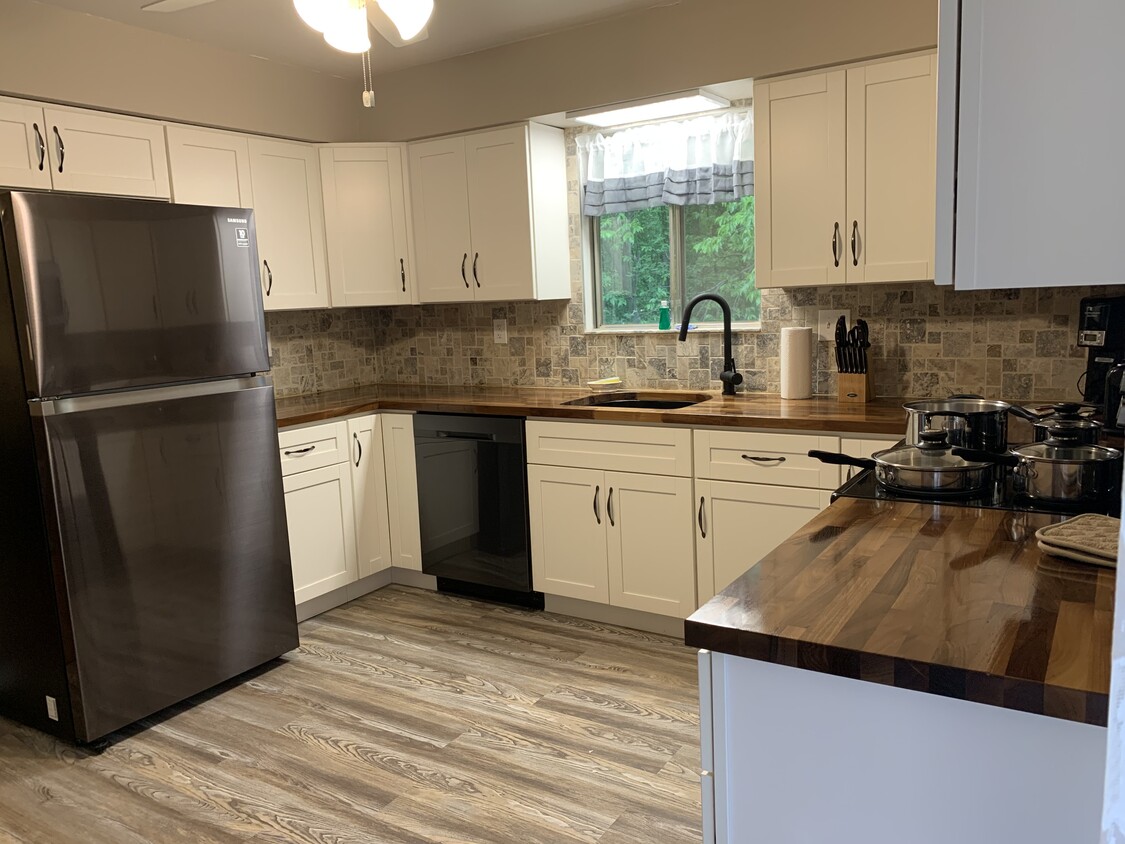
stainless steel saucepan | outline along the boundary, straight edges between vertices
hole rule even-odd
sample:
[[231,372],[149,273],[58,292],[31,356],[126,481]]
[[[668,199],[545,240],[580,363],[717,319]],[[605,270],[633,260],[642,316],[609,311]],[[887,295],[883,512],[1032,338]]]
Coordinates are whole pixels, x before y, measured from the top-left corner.
[[908,403],[903,406],[908,415],[906,441],[910,445],[921,445],[922,433],[931,430],[944,431],[950,446],[1000,453],[1007,451],[1008,412],[1012,406],[1005,402],[973,396],[953,396],[947,399],[930,399]]

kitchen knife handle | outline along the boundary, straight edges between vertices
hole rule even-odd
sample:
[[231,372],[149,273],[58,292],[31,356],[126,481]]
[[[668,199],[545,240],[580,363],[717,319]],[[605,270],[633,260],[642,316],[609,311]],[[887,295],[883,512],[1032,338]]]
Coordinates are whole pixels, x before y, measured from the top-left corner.
[[858,231],[858,221],[853,219],[853,227],[851,235],[851,248],[853,260],[853,266],[858,266],[858,253],[857,249]]
[[33,122],[33,129],[35,140],[38,170],[43,172],[46,156],[46,147],[43,137],[37,124]]
[[838,222],[835,222],[832,240],[832,251],[835,267],[839,267],[840,263],[840,260],[838,244],[840,232],[840,227]]

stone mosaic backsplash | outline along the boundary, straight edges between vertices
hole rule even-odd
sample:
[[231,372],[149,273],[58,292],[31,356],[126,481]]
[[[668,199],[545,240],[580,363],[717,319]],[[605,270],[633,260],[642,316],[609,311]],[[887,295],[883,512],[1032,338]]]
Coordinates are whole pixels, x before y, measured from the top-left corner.
[[[721,334],[698,334],[679,344],[674,333],[618,335],[584,334],[582,301],[570,302],[469,304],[275,313],[267,315],[275,382],[280,396],[376,383],[539,386],[575,385],[616,374],[628,387],[670,389],[717,388],[721,361]],[[778,393],[780,376],[779,343],[781,327],[815,325],[820,309],[846,308],[870,323],[872,371],[879,396],[927,397],[967,391],[1014,400],[1078,399],[1077,381],[1085,367],[1086,351],[1075,346],[1078,304],[1082,296],[1125,293],[1125,288],[1070,288],[961,292],[920,283],[764,291],[762,330],[735,334],[735,358],[749,391]],[[817,394],[835,395],[835,372],[831,343],[819,342],[813,385]],[[508,344],[493,343],[492,319],[508,319]]]

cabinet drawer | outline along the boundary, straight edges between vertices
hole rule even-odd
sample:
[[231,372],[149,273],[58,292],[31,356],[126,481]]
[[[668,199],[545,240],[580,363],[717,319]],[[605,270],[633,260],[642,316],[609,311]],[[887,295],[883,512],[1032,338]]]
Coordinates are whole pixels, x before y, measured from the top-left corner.
[[807,456],[809,450],[839,451],[839,437],[792,434],[775,434],[739,431],[714,431],[702,429],[696,430],[694,440],[696,477],[714,480],[760,483],[816,489],[835,489],[840,483],[839,467],[825,464]]
[[304,428],[283,430],[278,435],[283,476],[341,463],[350,459],[347,428],[347,422],[336,422]]
[[687,477],[691,475],[691,430],[685,428],[659,427],[543,421],[532,420],[526,425],[528,462],[534,464]]

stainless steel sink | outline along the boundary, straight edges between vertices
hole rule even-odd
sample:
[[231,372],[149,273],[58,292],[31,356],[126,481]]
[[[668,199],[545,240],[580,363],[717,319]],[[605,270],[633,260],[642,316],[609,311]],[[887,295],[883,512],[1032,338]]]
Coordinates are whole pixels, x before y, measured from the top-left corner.
[[608,408],[674,410],[692,406],[712,398],[706,393],[678,393],[670,392],[616,391],[587,396],[563,402],[564,406],[575,406]]

